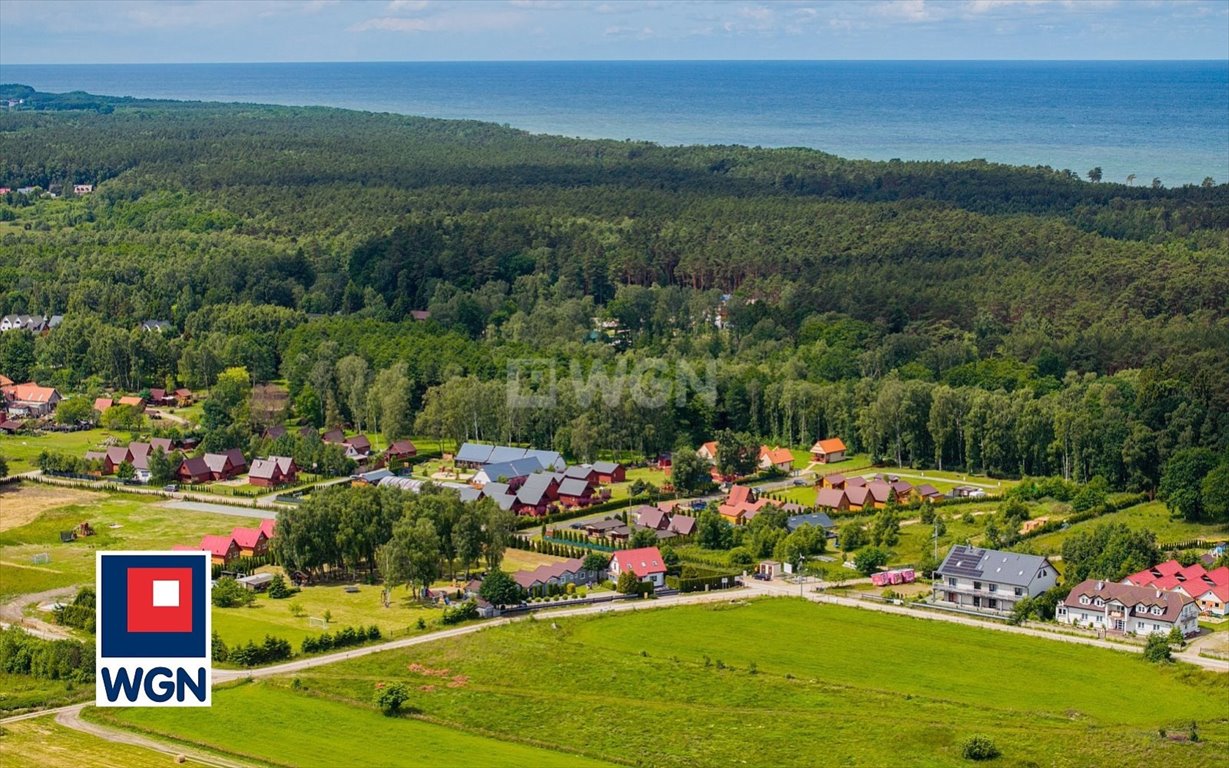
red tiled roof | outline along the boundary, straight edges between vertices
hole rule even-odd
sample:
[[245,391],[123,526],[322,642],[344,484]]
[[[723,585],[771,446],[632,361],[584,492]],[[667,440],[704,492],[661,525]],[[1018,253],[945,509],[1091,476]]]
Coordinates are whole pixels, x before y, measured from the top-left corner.
[[770,449],[765,445],[761,445],[759,457],[762,461],[766,456],[772,465],[789,464],[793,464],[793,454],[788,448],[778,447]]
[[232,529],[230,536],[240,547],[249,549],[254,548],[259,544],[260,538],[265,534],[258,528],[250,528],[236,527]]
[[54,388],[38,386],[34,381],[21,384],[13,384],[4,386],[4,394],[10,399],[30,403],[49,403],[58,394]]
[[263,519],[259,526],[259,530],[264,533],[267,539],[273,539],[275,534],[276,520],[270,519]]
[[654,573],[664,574],[666,570],[660,551],[656,546],[636,549],[618,551],[613,554],[613,561],[618,563],[617,570],[621,573],[629,570],[642,579]]
[[234,541],[233,537],[229,536],[213,535],[207,535],[202,537],[199,549],[209,551],[213,556],[220,557],[225,557],[229,552]]

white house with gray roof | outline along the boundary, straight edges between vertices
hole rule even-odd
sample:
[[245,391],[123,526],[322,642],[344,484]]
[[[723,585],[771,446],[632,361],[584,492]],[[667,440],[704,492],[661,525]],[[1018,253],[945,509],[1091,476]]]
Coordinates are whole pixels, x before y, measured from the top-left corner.
[[1023,597],[1034,597],[1055,586],[1058,574],[1055,568],[1045,557],[977,548],[964,545],[955,545],[935,572],[934,603],[990,614],[1010,613]]

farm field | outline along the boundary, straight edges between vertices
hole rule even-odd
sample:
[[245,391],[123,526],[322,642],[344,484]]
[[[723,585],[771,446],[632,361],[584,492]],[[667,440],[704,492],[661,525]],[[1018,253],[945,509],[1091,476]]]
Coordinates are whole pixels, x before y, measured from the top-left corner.
[[7,768],[45,768],[49,766],[89,766],[93,768],[163,768],[174,763],[168,755],[126,744],[118,744],[59,725],[50,716],[7,724],[0,731],[0,763]]
[[407,766],[479,765],[490,768],[524,766],[539,768],[597,768],[610,763],[512,741],[500,740],[417,719],[383,717],[371,702],[375,682],[365,681],[366,695],[357,702],[337,701],[305,691],[258,682],[215,690],[212,710],[160,709],[86,710],[88,719],[132,728],[161,737],[169,737],[218,752],[265,763],[302,766],[338,765],[340,755],[349,768],[392,765]]
[[[161,506],[162,500],[128,494],[82,492],[76,503],[63,504],[56,495],[70,490],[57,487],[49,497],[44,486],[25,482],[4,488],[0,515],[7,518],[10,498],[23,500],[13,505],[16,514],[29,521],[0,531],[0,598],[94,581],[95,553],[99,549],[150,549],[169,548],[176,544],[195,544],[205,533],[226,533],[236,526],[256,526],[259,519],[166,508]],[[65,544],[60,542],[59,533],[73,528],[82,521],[89,521],[97,535]],[[49,554],[50,562],[37,564],[33,562],[34,555]],[[30,498],[35,500],[33,507],[22,507]]]
[[1173,544],[1195,539],[1222,540],[1229,539],[1229,526],[1195,523],[1172,519],[1164,503],[1157,501],[1139,505],[1072,525],[1067,529],[1039,536],[1029,541],[1030,548],[1038,552],[1059,553],[1066,538],[1078,531],[1088,531],[1100,525],[1111,523],[1121,523],[1134,530],[1146,529],[1155,532],[1159,544]]
[[[1223,714],[1229,679],[1183,666],[1154,666],[1133,655],[962,626],[782,598],[617,615],[519,623],[448,641],[370,656],[301,672],[296,679],[275,679],[251,690],[281,687],[276,706],[255,706],[246,693],[220,691],[208,719],[186,710],[126,710],[115,715],[127,723],[206,743],[221,732],[237,733],[236,752],[279,741],[283,718],[296,723],[309,740],[330,707],[340,707],[329,728],[339,738],[363,730],[369,744],[386,744],[382,723],[368,705],[376,682],[406,681],[415,691],[411,704],[432,721],[474,733],[575,750],[614,761],[652,753],[662,766],[724,766],[742,764],[753,739],[756,765],[802,766],[818,764],[922,766],[959,764],[961,743],[975,732],[989,735],[1004,754],[995,765],[1101,766],[1109,755],[1118,766],[1219,766],[1229,744],[1229,720]],[[1202,742],[1187,745],[1159,737],[1159,729],[1182,733],[1197,720]],[[431,669],[463,676],[461,686],[445,686]],[[330,701],[308,701],[294,685]],[[274,717],[240,719],[253,708]],[[893,738],[880,738],[887,722]],[[576,718],[578,708],[595,716]],[[352,721],[370,717],[360,729]],[[799,733],[824,735],[800,740]]]

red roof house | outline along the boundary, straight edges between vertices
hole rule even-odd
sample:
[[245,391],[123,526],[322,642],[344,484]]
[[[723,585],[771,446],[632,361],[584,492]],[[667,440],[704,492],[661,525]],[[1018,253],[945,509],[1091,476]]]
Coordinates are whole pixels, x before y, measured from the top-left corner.
[[241,550],[232,536],[208,535],[202,537],[199,549],[209,551],[211,555],[211,561],[215,564],[227,564],[241,555]]
[[234,527],[231,532],[231,537],[238,546],[243,556],[257,556],[265,554],[267,550],[267,535],[259,528],[252,528]]
[[657,587],[663,586],[666,572],[666,567],[658,547],[648,547],[636,549],[616,551],[613,556],[608,570],[612,579],[617,581],[619,575],[626,571],[632,572],[643,582],[651,582]]

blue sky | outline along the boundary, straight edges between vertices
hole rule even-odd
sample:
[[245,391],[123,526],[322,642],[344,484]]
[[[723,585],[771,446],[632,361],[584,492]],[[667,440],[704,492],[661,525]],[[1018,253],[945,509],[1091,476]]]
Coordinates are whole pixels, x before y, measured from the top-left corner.
[[150,63],[179,62],[659,59],[1229,59],[1229,0],[799,0],[714,2],[649,0],[368,0],[163,0],[0,0],[0,63]]

